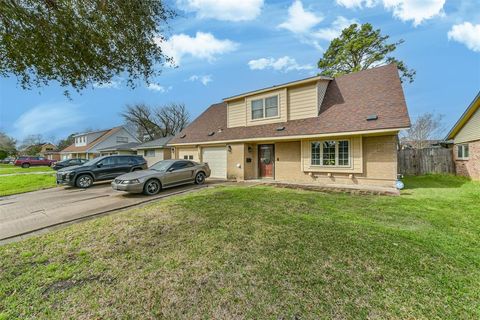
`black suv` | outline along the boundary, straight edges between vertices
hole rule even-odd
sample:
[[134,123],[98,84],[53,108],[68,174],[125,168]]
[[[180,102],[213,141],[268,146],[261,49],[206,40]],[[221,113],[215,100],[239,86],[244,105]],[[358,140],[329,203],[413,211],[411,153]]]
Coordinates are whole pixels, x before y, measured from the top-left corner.
[[68,167],[61,169],[57,172],[57,184],[67,184],[72,186],[76,186],[80,188],[88,188],[96,181],[111,180],[123,174],[134,171],[146,169],[148,168],[146,160],[142,156],[132,155],[114,155],[110,156],[105,156],[93,159],[79,166]]

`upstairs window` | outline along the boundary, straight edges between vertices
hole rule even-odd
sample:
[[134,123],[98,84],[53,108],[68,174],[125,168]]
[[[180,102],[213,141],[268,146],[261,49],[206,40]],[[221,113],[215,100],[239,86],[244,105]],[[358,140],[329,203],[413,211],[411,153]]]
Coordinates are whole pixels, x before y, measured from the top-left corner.
[[311,165],[318,166],[333,166],[346,167],[350,165],[350,154],[349,141],[345,140],[335,141],[332,140],[328,141],[317,141],[311,143]]
[[144,156],[147,157],[155,157],[155,150],[144,150]]
[[251,104],[252,120],[270,118],[276,117],[279,115],[278,104],[278,96],[273,96],[265,98],[262,99],[252,100]]
[[128,143],[128,137],[117,136],[116,138],[116,142],[119,143]]
[[461,144],[457,145],[457,158],[460,160],[468,160],[469,156],[469,145],[467,144]]

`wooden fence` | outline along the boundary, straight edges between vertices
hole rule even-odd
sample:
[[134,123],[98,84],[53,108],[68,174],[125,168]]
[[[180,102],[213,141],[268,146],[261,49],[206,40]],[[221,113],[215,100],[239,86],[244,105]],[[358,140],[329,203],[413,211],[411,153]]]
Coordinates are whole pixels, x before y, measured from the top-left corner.
[[455,172],[452,149],[440,148],[427,148],[423,149],[410,149],[400,150],[398,154],[398,172],[405,175],[418,175],[430,173],[450,173],[454,174]]

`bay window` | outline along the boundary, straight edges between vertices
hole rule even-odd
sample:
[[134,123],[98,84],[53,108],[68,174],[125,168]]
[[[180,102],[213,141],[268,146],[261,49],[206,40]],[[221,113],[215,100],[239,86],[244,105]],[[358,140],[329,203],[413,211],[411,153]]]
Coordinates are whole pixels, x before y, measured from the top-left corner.
[[342,167],[350,166],[350,144],[349,140],[341,140],[337,141],[333,140],[329,140],[327,141],[317,141],[311,143],[311,165],[318,166],[344,166]]

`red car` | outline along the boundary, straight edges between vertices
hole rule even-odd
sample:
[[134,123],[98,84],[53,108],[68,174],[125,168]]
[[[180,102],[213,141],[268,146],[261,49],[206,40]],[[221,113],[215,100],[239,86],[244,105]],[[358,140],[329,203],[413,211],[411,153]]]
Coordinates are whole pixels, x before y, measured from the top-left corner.
[[28,157],[22,156],[15,160],[14,165],[16,166],[20,166],[23,168],[27,168],[31,166],[51,166],[52,163],[56,162],[56,160],[52,160],[46,159],[42,157]]

